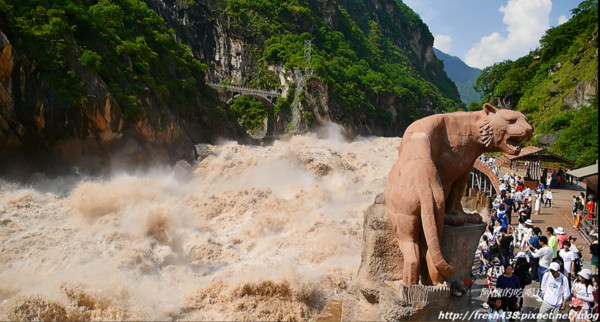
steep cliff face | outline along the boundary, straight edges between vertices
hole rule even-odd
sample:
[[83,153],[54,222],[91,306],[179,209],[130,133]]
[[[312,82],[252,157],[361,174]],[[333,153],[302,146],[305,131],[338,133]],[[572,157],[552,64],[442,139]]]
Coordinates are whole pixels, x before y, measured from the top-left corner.
[[[165,86],[149,78],[143,83],[133,85],[138,89],[129,96],[135,103],[135,109],[125,107],[114,94],[116,86],[108,84],[100,72],[83,64],[76,50],[67,50],[62,65],[66,74],[58,77],[71,76],[77,80],[76,99],[66,98],[59,83],[43,64],[22,35],[14,25],[14,21],[8,24],[0,17],[0,154],[0,173],[11,173],[18,169],[19,175],[51,169],[71,169],[74,165],[91,172],[107,171],[114,166],[124,166],[171,162],[183,159],[192,160],[194,156],[194,143],[208,142],[221,136],[236,138],[245,137],[242,129],[212,106],[219,103],[213,99],[205,97],[213,95],[213,91],[199,84],[195,91],[199,94],[190,96],[181,107],[160,95],[159,89],[168,91]],[[83,47],[76,34],[66,34],[67,41]],[[124,55],[120,58],[132,65],[131,60]],[[50,56],[59,54],[49,51]],[[123,82],[120,86],[128,86]]]
[[[291,10],[285,14],[271,13],[283,11],[286,7],[262,0],[260,6],[242,1],[214,1],[208,0],[191,2],[175,0],[143,0],[154,10],[162,16],[175,31],[178,40],[190,46],[195,56],[208,66],[206,80],[213,83],[223,82],[250,87],[264,86],[280,90],[291,106],[288,111],[280,111],[276,116],[276,131],[303,131],[314,125],[329,121],[342,124],[351,135],[399,135],[417,117],[460,107],[458,91],[443,70],[443,65],[433,54],[433,37],[417,15],[400,2],[389,0],[363,1],[326,1],[318,0],[292,3],[298,11]],[[355,54],[353,59],[366,61],[371,54],[367,49],[370,37],[379,37],[380,52],[387,56],[378,61],[369,61],[369,68],[384,75],[385,64],[395,60],[400,61],[411,69],[412,76],[406,76],[427,82],[444,96],[451,99],[444,102],[438,98],[415,92],[416,100],[408,101],[392,90],[393,86],[403,87],[410,92],[410,86],[393,79],[387,90],[373,90],[374,84],[359,84],[363,102],[366,108],[351,106],[334,83],[344,81],[331,75],[329,68],[314,68],[314,64],[304,65],[292,59],[266,59],[265,53],[273,42],[291,35],[304,35],[304,39],[312,39],[313,62],[320,55],[331,61],[336,59],[332,53],[343,41]],[[319,38],[329,38],[329,33],[341,38],[331,47]],[[304,48],[286,42],[288,53],[294,50],[301,55]],[[265,27],[261,24],[280,25],[276,28]],[[251,19],[250,23],[244,24],[245,19]],[[270,78],[261,83],[260,78]]]
[[[28,171],[34,171],[45,165],[78,165],[93,170],[123,163],[169,162],[193,157],[193,144],[223,137],[249,140],[247,133],[236,121],[237,117],[205,83],[223,83],[278,91],[282,95],[275,106],[270,106],[264,124],[270,124],[274,134],[310,130],[313,126],[331,121],[342,124],[350,135],[399,135],[415,119],[428,114],[462,108],[458,93],[432,52],[433,38],[419,17],[401,2],[393,0],[358,1],[350,0],[331,1],[167,0],[82,0],[36,4],[20,1],[0,0],[0,151],[11,158],[1,158],[0,171],[6,171],[6,163],[32,164]],[[307,52],[306,42],[313,44]]]
[[[1,75],[0,80],[0,125],[0,147],[4,155],[1,161],[6,162],[16,157],[24,161],[29,159],[36,164],[46,163],[53,167],[61,159],[68,162],[76,160],[90,150],[99,149],[115,140],[123,128],[123,120],[117,103],[98,79],[88,81],[85,88],[94,95],[84,104],[73,106],[62,100],[52,86],[48,84],[37,68],[36,61],[28,61],[27,58],[21,57],[6,35],[0,29],[0,46],[2,53],[0,60]],[[96,162],[97,160],[88,159],[87,162]]]
[[[27,57],[20,57],[4,33],[0,33],[0,46],[2,53],[0,60],[0,102],[0,148],[3,152],[2,162],[14,164],[14,158],[20,158],[19,167],[26,165],[31,166],[26,171],[35,171],[37,167],[43,168],[45,164],[52,168],[63,165],[77,165],[92,170],[110,167],[113,155],[119,155],[125,163],[138,163],[152,159],[158,162],[166,162],[185,158],[192,159],[192,143],[189,136],[184,131],[181,122],[175,119],[168,121],[163,130],[156,130],[150,115],[141,118],[134,124],[127,124],[118,103],[108,90],[102,80],[92,73],[82,68],[74,68],[85,81],[85,92],[89,94],[88,99],[84,102],[74,105],[60,99],[54,88],[45,81],[43,76],[36,67],[36,61],[27,61]],[[149,96],[144,102],[148,109],[152,103]]]

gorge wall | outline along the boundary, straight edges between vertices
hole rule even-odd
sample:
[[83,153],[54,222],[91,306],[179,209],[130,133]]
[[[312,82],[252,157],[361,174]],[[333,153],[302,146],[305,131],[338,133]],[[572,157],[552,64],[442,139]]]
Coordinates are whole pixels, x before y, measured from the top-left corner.
[[[178,40],[190,47],[195,56],[208,66],[206,81],[214,83],[224,82],[244,86],[278,88],[289,99],[290,109],[277,115],[276,132],[307,130],[312,125],[330,121],[342,124],[350,136],[361,135],[401,135],[404,129],[417,117],[459,108],[461,104],[457,89],[444,71],[443,63],[433,54],[433,38],[427,27],[413,11],[400,2],[387,0],[369,1],[292,1],[293,5],[307,9],[301,13],[291,12],[287,15],[274,14],[263,8],[276,7],[275,1],[261,1],[261,5],[254,6],[244,1],[202,1],[144,0],[150,8],[156,11],[174,30]],[[336,91],[335,83],[343,80],[337,79],[327,79],[328,70],[310,70],[308,74],[300,63],[293,64],[285,59],[267,61],[264,54],[269,42],[281,34],[304,34],[313,39],[313,55],[319,55],[319,51],[328,49],[319,47],[319,39],[324,30],[340,33],[349,44],[348,50],[352,50],[357,54],[356,60],[367,60],[359,45],[352,43],[353,32],[368,37],[376,32],[396,51],[392,58],[402,60],[406,68],[410,69],[411,78],[417,78],[433,87],[438,93],[434,96],[415,91],[416,100],[409,102],[394,90],[377,91],[374,84],[368,84],[363,88],[356,88],[363,93],[362,99],[373,111],[351,107]],[[246,11],[254,22],[245,26],[229,13],[234,10]],[[253,28],[263,20],[274,24],[280,23],[286,28],[285,32],[262,28]],[[381,62],[371,63],[369,67],[377,71],[383,67],[389,57],[383,57]],[[442,102],[438,96],[445,96],[452,99]],[[396,84],[409,91],[410,85]],[[260,78],[269,78],[269,82],[261,82]],[[299,100],[299,93],[305,98]],[[298,48],[301,56],[303,48]],[[286,43],[290,47],[297,45]]]
[[[418,16],[402,3],[390,0],[364,1],[248,1],[118,0],[53,3],[36,7],[31,3],[5,0],[0,5],[0,146],[3,156],[0,166],[1,172],[10,172],[11,167],[26,172],[49,168],[78,166],[91,171],[113,166],[193,159],[193,144],[213,141],[221,137],[254,142],[235,116],[205,82],[221,83],[280,91],[283,97],[274,109],[275,134],[304,132],[329,121],[343,125],[349,136],[366,135],[399,136],[413,120],[428,114],[462,108],[456,88],[443,71],[443,64],[433,54],[433,37]],[[303,43],[312,39],[312,63],[303,59]]]

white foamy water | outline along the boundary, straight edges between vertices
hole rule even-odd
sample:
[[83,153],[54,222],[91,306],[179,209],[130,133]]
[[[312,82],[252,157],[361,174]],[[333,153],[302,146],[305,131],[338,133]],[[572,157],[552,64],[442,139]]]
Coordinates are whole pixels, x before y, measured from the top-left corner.
[[363,212],[383,190],[388,173],[396,158],[400,138],[376,138],[345,142],[337,134],[321,140],[314,135],[304,135],[277,142],[268,147],[251,147],[229,142],[218,146],[204,145],[199,148],[204,159],[195,167],[180,165],[167,169],[157,169],[140,174],[119,173],[109,179],[77,181],[65,194],[61,184],[70,180],[54,180],[55,194],[0,181],[0,319],[121,320],[307,320],[315,318],[327,299],[341,297],[360,264]]

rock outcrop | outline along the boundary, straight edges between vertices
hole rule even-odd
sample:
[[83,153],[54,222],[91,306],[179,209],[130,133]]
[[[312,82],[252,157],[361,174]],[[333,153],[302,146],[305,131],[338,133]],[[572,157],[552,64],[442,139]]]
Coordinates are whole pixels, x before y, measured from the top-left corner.
[[[166,106],[146,90],[140,99],[144,114],[135,120],[128,120],[124,117],[122,108],[97,73],[81,65],[79,60],[70,60],[71,68],[84,83],[82,90],[86,98],[79,102],[71,102],[62,98],[51,84],[47,82],[36,61],[29,59],[25,53],[16,48],[3,31],[6,27],[0,22],[0,150],[3,156],[0,160],[0,173],[21,176],[40,171],[71,171],[74,166],[91,173],[109,170],[113,167],[143,166],[152,163],[172,163],[181,159],[190,160],[194,158],[194,143],[207,142],[221,135],[236,138],[244,137],[243,129],[214,117],[203,106],[198,105],[189,112],[191,118],[186,118]],[[22,40],[15,38],[17,43]]]
[[589,104],[593,96],[597,94],[598,88],[590,83],[585,81],[583,82],[579,82],[576,87],[572,94],[563,96],[562,103],[572,109],[579,109],[583,106]]
[[403,258],[386,216],[385,199],[382,193],[377,195],[374,203],[366,210],[364,218],[363,231],[363,248],[361,254],[361,264],[357,276],[357,280],[360,284],[360,291],[368,302],[375,303],[379,301],[379,296],[378,289],[382,286],[385,281],[397,281],[402,278]]

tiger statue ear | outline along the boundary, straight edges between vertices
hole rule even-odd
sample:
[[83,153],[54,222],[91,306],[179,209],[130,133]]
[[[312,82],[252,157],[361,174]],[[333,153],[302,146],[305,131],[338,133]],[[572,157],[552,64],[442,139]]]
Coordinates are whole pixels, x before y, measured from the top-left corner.
[[485,103],[482,108],[486,113],[487,115],[491,114],[495,114],[498,110],[497,108],[488,103]]

